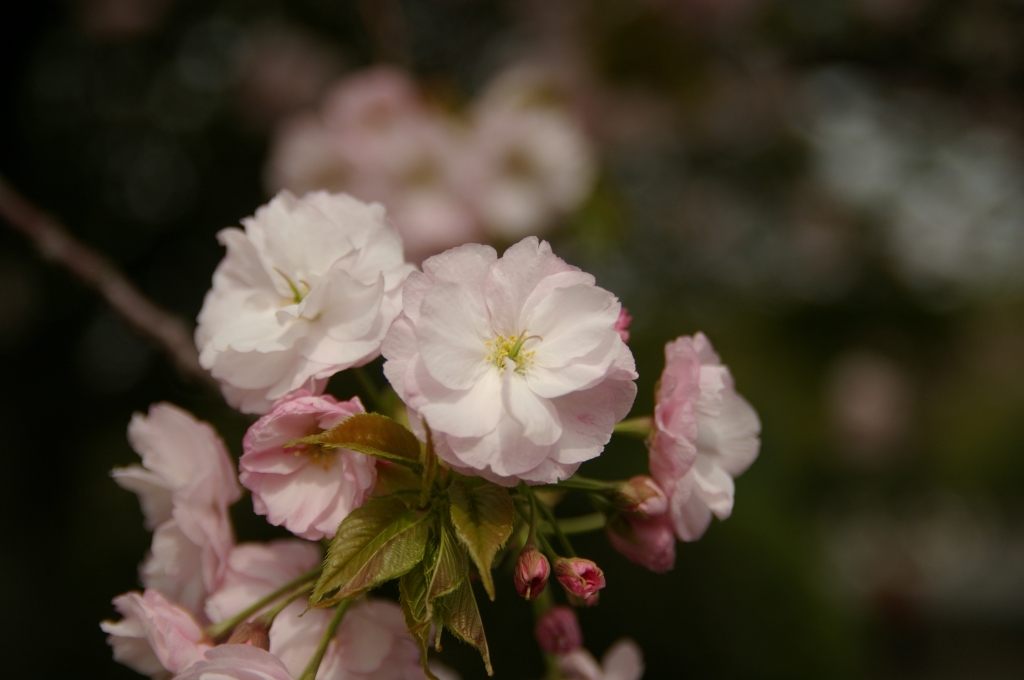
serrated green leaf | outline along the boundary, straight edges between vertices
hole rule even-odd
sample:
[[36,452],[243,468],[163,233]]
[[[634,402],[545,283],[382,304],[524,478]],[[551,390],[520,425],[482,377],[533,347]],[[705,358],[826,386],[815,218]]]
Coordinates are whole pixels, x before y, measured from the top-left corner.
[[488,675],[493,677],[493,670],[490,659],[488,646],[482,622],[470,581],[466,578],[456,590],[438,601],[437,612],[437,620],[452,632],[456,637],[477,649],[483,660]]
[[486,591],[492,601],[495,597],[493,579],[491,572],[494,556],[512,534],[514,518],[514,507],[511,497],[505,488],[489,483],[471,487],[457,478],[447,489],[451,505],[450,514],[457,536],[465,546],[477,567]]
[[428,656],[431,619],[427,610],[427,595],[426,560],[424,560],[400,578],[399,585],[401,607],[409,633],[416,642],[421,654],[421,664],[426,675],[433,680],[438,680],[430,670],[428,664]]
[[302,438],[288,444],[290,446],[300,443],[313,444],[328,448],[344,448],[403,464],[418,470],[422,467],[420,462],[421,450],[419,440],[406,428],[388,417],[374,413],[364,413],[351,416],[329,430]]
[[404,574],[422,560],[430,530],[427,511],[408,509],[403,501],[395,497],[369,498],[366,503],[352,512],[340,525],[328,551],[323,571],[310,598],[310,607],[326,607],[364,592],[381,583]]
[[429,581],[427,594],[428,610],[431,602],[454,591],[468,576],[469,565],[465,550],[454,534],[449,521],[443,519],[439,522],[440,528],[440,534],[436,558],[429,573]]

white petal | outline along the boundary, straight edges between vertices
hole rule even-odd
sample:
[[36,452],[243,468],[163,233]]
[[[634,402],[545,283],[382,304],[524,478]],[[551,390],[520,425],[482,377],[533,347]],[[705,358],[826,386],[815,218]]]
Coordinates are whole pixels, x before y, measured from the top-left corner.
[[611,342],[611,335],[617,335],[614,326],[619,314],[620,306],[611,294],[597,287],[578,285],[555,290],[534,308],[525,312],[523,322],[530,335],[537,335],[542,338],[537,344],[534,360],[537,365],[553,368],[564,366],[573,359],[587,355],[601,344]]
[[531,390],[525,378],[515,373],[515,365],[511,359],[506,359],[506,368],[502,385],[502,399],[511,416],[522,426],[524,435],[533,443],[539,446],[547,446],[555,443],[562,434],[562,429],[556,409],[549,400],[538,396]]
[[694,495],[698,498],[720,519],[725,519],[730,516],[733,506],[735,488],[733,478],[707,456],[699,455],[692,469],[694,476]]
[[486,370],[479,380],[467,390],[450,390],[433,380],[421,362],[417,362],[419,369],[416,373],[416,390],[424,400],[420,412],[432,429],[458,437],[481,437],[494,430],[502,413],[502,382],[497,370]]
[[435,285],[423,299],[420,322],[417,328],[417,338],[422,360],[433,377],[448,388],[461,390],[468,389],[478,380],[486,370],[496,370],[486,361],[487,351],[486,342],[491,339],[492,332],[478,296],[473,294],[465,287],[457,284],[442,283]]

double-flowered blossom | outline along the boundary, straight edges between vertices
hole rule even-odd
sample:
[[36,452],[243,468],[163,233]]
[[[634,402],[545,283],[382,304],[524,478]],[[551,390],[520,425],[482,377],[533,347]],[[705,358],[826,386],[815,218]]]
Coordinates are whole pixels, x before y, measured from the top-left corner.
[[147,589],[144,593],[130,592],[114,598],[114,606],[123,617],[119,622],[105,621],[101,623],[102,630],[109,634],[108,641],[113,649],[114,659],[140,673],[154,677],[164,677],[168,671],[174,673],[180,672],[200,660],[206,650],[211,649],[212,643],[204,638],[203,632],[192,615],[182,607],[169,602],[158,592]]
[[400,310],[401,285],[414,267],[404,261],[401,239],[387,220],[382,205],[363,203],[347,195],[316,192],[298,198],[285,190],[243,222],[245,229],[227,228],[217,235],[228,252],[214,273],[213,286],[205,298],[196,333],[201,363],[220,383],[230,404],[250,413],[266,413],[274,401],[304,386],[320,392],[327,379],[336,372],[366,363],[378,355],[385,332]]
[[675,533],[670,517],[664,514],[656,517],[645,517],[626,513],[611,520],[606,528],[606,533],[612,547],[633,562],[647,568],[656,573],[663,573],[673,569],[675,562]]
[[702,332],[691,337],[683,336],[665,346],[666,364],[657,390],[653,432],[649,444],[651,473],[669,498],[669,511],[676,534],[681,541],[698,540],[708,527],[712,514],[723,520],[731,515],[734,497],[734,478],[746,470],[756,458],[759,450],[760,421],[755,411],[735,390],[732,377]]
[[593,277],[555,257],[548,243],[531,236],[508,249],[501,258],[488,246],[465,245],[424,261],[423,272],[411,275],[403,292],[403,312],[389,330],[383,346],[385,376],[412,412],[410,419],[415,427],[421,416],[432,430],[438,455],[457,470],[510,486],[519,480],[548,484],[572,475],[583,461],[597,457],[609,440],[615,424],[628,413],[636,393],[634,360],[615,327],[622,306],[614,295],[596,286]]
[[587,649],[582,648],[558,657],[558,665],[567,680],[639,680],[643,675],[644,667],[641,649],[631,639],[622,639],[613,644],[604,655],[600,666]]
[[216,647],[207,651],[203,658],[180,674],[174,680],[293,680],[293,676],[279,659],[270,652],[248,645],[229,644]]
[[138,413],[133,416],[128,431],[129,442],[142,458],[142,464],[114,469],[112,475],[119,485],[138,494],[148,528],[155,529],[151,553],[141,567],[143,584],[194,612],[200,612],[206,594],[216,588],[223,575],[226,559],[235,541],[227,508],[240,498],[241,490],[236,480],[233,466],[223,442],[209,424],[197,420],[190,414],[172,404],[161,403],[151,406],[148,416]]
[[329,449],[313,444],[286,445],[294,440],[329,429],[351,416],[365,411],[358,397],[341,403],[329,395],[319,396],[300,390],[276,403],[270,411],[249,428],[243,440],[244,453],[239,462],[241,483],[252,491],[255,511],[274,525],[282,525],[299,537],[315,540],[333,536],[340,522],[354,509],[360,506],[373,488],[376,478],[376,468],[373,459],[361,453],[343,449]]

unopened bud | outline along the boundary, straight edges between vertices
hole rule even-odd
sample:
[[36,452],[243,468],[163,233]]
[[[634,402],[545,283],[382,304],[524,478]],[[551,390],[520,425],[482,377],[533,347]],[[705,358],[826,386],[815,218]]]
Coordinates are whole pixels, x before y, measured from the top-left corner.
[[673,569],[675,561],[675,534],[671,519],[666,515],[650,518],[627,515],[625,514],[611,520],[606,527],[607,536],[612,546],[619,552],[633,562],[647,568],[656,573],[663,573]]
[[551,608],[540,617],[535,628],[535,636],[540,647],[546,654],[567,654],[581,647],[582,643],[582,635],[576,614],[571,608],[560,605]]
[[621,307],[619,316],[615,324],[615,329],[618,333],[623,341],[624,342],[628,342],[630,338],[630,334],[628,330],[632,320],[632,318],[625,307]]
[[550,573],[550,565],[546,557],[537,550],[533,545],[529,544],[520,553],[514,571],[514,583],[519,594],[528,600],[533,600],[545,589]]
[[605,578],[603,572],[593,561],[581,558],[560,558],[555,561],[554,568],[556,576],[562,586],[569,595],[579,597],[590,607],[588,600],[606,585]]
[[243,644],[248,645],[269,651],[269,644],[268,625],[256,621],[251,622],[245,622],[236,627],[228,639],[225,644]]
[[639,475],[619,484],[612,498],[613,503],[620,509],[629,512],[640,514],[646,517],[655,517],[665,514],[668,509],[668,500],[663,490],[650,476]]

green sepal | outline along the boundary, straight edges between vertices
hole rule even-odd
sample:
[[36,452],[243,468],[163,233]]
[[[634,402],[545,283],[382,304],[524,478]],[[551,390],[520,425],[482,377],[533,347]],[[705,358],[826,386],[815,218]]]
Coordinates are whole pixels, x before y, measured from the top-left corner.
[[362,413],[351,416],[331,429],[290,442],[285,446],[293,446],[300,443],[313,444],[328,448],[344,448],[405,465],[417,470],[422,469],[420,441],[408,429],[388,417],[375,413]]
[[342,600],[357,596],[382,583],[405,574],[422,560],[430,532],[431,516],[427,511],[408,508],[400,498],[389,496],[381,498],[371,498],[347,516],[340,525],[328,551],[323,571],[310,598],[310,607],[328,607]]
[[465,579],[455,591],[437,601],[435,619],[450,631],[459,639],[475,648],[480,653],[488,675],[493,677],[493,672],[486,638],[481,617],[469,579]]
[[514,521],[514,504],[506,488],[489,483],[470,485],[457,478],[448,486],[448,494],[451,504],[450,516],[458,538],[464,544],[477,567],[486,591],[492,602],[495,597],[493,578],[491,573],[494,557],[512,533]]

